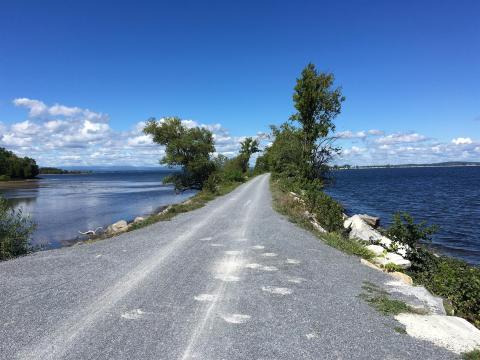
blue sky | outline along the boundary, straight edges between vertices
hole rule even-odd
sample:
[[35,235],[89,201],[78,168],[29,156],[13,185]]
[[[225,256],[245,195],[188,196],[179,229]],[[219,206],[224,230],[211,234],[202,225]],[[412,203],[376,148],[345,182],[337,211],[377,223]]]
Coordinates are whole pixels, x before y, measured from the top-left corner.
[[33,156],[43,165],[133,164],[146,165],[156,163],[162,151],[140,133],[142,121],[152,116],[178,115],[192,125],[203,124],[215,131],[219,153],[234,154],[241,138],[268,131],[268,125],[282,123],[293,113],[292,94],[295,79],[310,60],[320,69],[333,72],[346,97],[342,113],[336,121],[344,152],[336,161],[362,164],[442,161],[447,160],[480,160],[480,3],[476,1],[290,1],[241,1],[125,2],[113,1],[16,1],[3,3],[0,13],[0,144],[20,154]]

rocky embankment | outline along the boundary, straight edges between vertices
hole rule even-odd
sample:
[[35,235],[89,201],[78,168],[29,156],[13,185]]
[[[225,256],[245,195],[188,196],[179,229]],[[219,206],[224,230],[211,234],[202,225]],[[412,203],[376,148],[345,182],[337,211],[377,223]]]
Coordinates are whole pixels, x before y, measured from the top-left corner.
[[[423,286],[419,284],[413,284],[412,278],[403,272],[413,265],[407,258],[409,246],[395,241],[385,236],[378,230],[380,219],[375,217],[363,214],[357,214],[350,217],[344,215],[344,227],[350,239],[359,242],[375,256],[369,261],[361,259],[361,263],[374,269],[387,273],[391,276],[391,280],[384,283],[382,287],[386,294],[393,299],[405,302],[412,311],[398,314],[394,317],[404,326],[407,333],[411,336],[431,342],[459,354],[480,348],[480,330],[466,320],[455,316],[449,301],[433,295]],[[305,210],[304,216],[319,233],[327,233],[318,220],[317,215]],[[296,201],[306,204],[299,194],[290,192],[290,196]]]

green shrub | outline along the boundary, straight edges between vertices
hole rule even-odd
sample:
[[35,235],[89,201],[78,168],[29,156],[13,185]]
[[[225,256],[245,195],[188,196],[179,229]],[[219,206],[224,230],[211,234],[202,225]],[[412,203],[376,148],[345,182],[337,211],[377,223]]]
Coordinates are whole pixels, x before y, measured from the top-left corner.
[[221,181],[220,177],[218,173],[212,173],[204,183],[203,186],[203,190],[216,194],[218,190],[218,187]]
[[319,222],[326,230],[330,232],[343,230],[343,208],[339,203],[319,189],[317,185],[308,188],[305,192],[305,199],[307,207],[309,211],[316,214],[316,217]]
[[28,218],[23,216],[21,210],[15,210],[10,208],[6,200],[0,197],[0,260],[3,260],[24,254],[25,254],[30,250],[29,241],[30,236],[34,229],[34,225]]
[[408,271],[416,283],[420,283],[435,294],[450,300],[457,315],[465,318],[480,328],[480,268],[472,266],[463,261],[447,257],[437,257],[430,253],[425,252],[424,256],[429,258],[425,266],[420,269]]

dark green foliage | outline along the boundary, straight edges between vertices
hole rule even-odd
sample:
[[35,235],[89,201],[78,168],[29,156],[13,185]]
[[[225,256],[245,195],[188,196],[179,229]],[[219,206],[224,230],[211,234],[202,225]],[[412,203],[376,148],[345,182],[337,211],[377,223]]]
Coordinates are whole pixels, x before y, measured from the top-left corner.
[[307,207],[310,212],[315,214],[318,221],[324,229],[330,232],[343,230],[343,207],[336,201],[319,189],[318,185],[309,184],[305,191],[305,200]]
[[0,260],[4,260],[27,253],[30,249],[29,244],[29,238],[34,229],[34,226],[28,218],[24,217],[21,211],[10,208],[6,200],[0,197]]
[[420,244],[429,242],[437,227],[433,226],[427,226],[425,222],[416,223],[409,214],[403,213],[395,214],[393,223],[386,231],[386,235],[397,242],[409,245],[411,249],[407,253],[408,259],[413,263],[408,272],[416,283],[422,284],[433,293],[450,301],[457,315],[464,317],[480,328],[480,268],[472,266],[463,261],[447,257],[434,255],[430,250]]
[[169,117],[160,122],[154,119],[149,119],[144,129],[144,133],[152,135],[154,142],[165,146],[165,155],[161,162],[170,166],[182,166],[182,171],[167,178],[163,181],[173,183],[178,190],[195,189],[202,189],[204,183],[215,170],[215,163],[211,160],[211,155],[215,150],[212,132],[200,127],[189,128],[182,124],[181,120],[176,117]]
[[302,148],[302,134],[301,130],[294,127],[288,123],[284,123],[279,127],[271,126],[272,134],[274,141],[265,151],[263,155],[257,158],[257,164],[261,161],[261,166],[264,170],[272,172],[276,176],[281,176],[287,178],[301,178]]
[[302,164],[303,176],[309,179],[321,178],[327,169],[326,165],[339,150],[332,146],[333,139],[328,138],[329,134],[335,130],[335,126],[332,120],[341,112],[341,104],[345,99],[342,95],[340,87],[333,89],[334,79],[333,74],[324,73],[320,73],[316,70],[315,65],[310,63],[306,66],[297,80],[293,97],[294,103],[297,113],[291,116],[291,120],[298,121],[302,129]]
[[416,283],[420,283],[435,294],[450,300],[457,316],[464,317],[475,325],[480,328],[480,268],[472,266],[463,261],[446,257],[438,257],[425,251],[425,257],[428,259],[422,268],[412,269],[409,273]]
[[36,163],[35,160],[27,157],[21,158],[15,155],[14,153],[3,148],[0,148],[0,180],[21,179],[30,179],[36,177],[39,173],[39,168]]
[[413,249],[414,249],[422,243],[431,242],[431,237],[437,230],[437,226],[427,226],[425,222],[415,223],[413,218],[409,213],[404,212],[394,214],[392,225],[386,230],[387,237],[398,242],[408,245]]
[[229,182],[242,182],[245,180],[244,165],[244,159],[241,153],[236,157],[229,159],[225,163],[223,167],[218,169],[221,175],[223,180]]
[[478,349],[462,354],[462,358],[465,360],[480,360],[480,349]]

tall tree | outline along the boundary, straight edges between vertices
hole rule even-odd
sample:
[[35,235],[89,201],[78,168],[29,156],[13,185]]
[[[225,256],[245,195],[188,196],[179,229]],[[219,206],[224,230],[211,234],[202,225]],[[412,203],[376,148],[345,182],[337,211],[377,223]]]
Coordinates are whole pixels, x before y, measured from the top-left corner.
[[322,177],[326,165],[334,153],[339,150],[332,146],[332,140],[328,135],[336,129],[333,120],[341,112],[341,103],[346,99],[342,95],[341,88],[333,88],[334,80],[334,75],[330,73],[321,73],[316,70],[315,65],[309,63],[303,70],[300,78],[297,79],[293,97],[294,103],[297,113],[291,116],[291,120],[298,121],[302,127],[303,135],[303,153],[304,176],[311,180]]
[[178,117],[168,117],[160,121],[152,118],[148,120],[143,133],[152,135],[154,142],[165,146],[165,156],[161,159],[161,163],[170,166],[180,166],[182,171],[164,179],[164,182],[172,182],[175,186],[177,190],[197,189],[201,190],[204,183],[215,169],[215,164],[210,157],[215,150],[212,132],[204,128],[197,127],[189,128],[184,125]]
[[258,152],[260,151],[259,147],[259,143],[258,139],[254,139],[251,137],[247,137],[240,143],[241,147],[239,157],[243,173],[247,172],[250,159],[253,154]]

